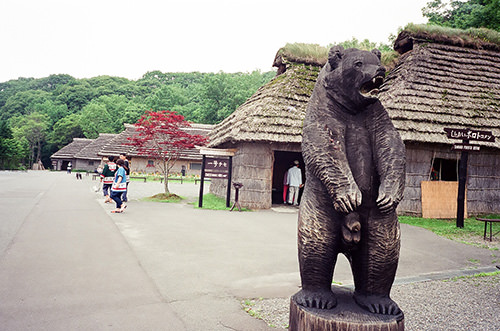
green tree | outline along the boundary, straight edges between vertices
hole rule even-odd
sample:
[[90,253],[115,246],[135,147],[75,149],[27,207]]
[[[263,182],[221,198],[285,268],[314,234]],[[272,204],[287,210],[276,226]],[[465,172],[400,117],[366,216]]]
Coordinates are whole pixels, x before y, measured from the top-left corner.
[[367,50],[370,51],[374,49],[379,49],[381,52],[392,51],[392,47],[386,44],[380,43],[371,42],[370,40],[366,39],[365,39],[361,41],[356,38],[353,37],[351,40],[345,41],[339,44],[342,46],[347,49],[348,48],[355,48],[363,50]]
[[9,98],[17,93],[22,91],[26,91],[32,89],[31,84],[34,78],[20,78],[16,80],[11,80],[7,82],[0,83],[0,110],[4,106],[8,98]]
[[38,90],[42,90],[47,92],[51,92],[55,91],[59,87],[65,85],[71,81],[76,80],[72,76],[65,74],[60,74],[56,75],[51,75],[48,77],[37,79],[32,80],[29,85],[31,89]]
[[422,10],[423,15],[429,19],[429,24],[433,24],[443,26],[462,29],[474,28],[478,28],[482,27],[498,31],[500,31],[500,0],[480,0],[458,1],[452,1],[434,0],[429,2]]
[[19,163],[18,145],[16,141],[13,136],[12,131],[7,121],[0,121],[0,169],[16,169]]
[[94,102],[84,107],[80,114],[80,124],[86,138],[94,139],[98,137],[100,133],[114,133],[112,127],[112,117],[107,110],[105,105]]
[[47,115],[35,112],[28,115],[15,117],[11,118],[10,122],[13,129],[14,137],[21,141],[26,141],[28,145],[29,154],[28,156],[29,168],[35,163],[41,160],[42,156],[42,145],[45,141],[45,140],[49,126],[49,119]]
[[66,104],[68,108],[71,112],[77,112],[79,111],[92,100],[93,94],[92,89],[89,83],[82,81],[74,80],[63,86],[57,89],[56,89],[55,93],[58,94],[57,100],[61,102]]
[[96,99],[92,100],[89,104],[84,107],[80,113],[80,124],[86,137],[89,138],[97,138],[100,133],[120,133],[123,129],[123,123],[140,117],[139,110],[131,109],[128,108],[129,102],[125,96],[115,95],[108,96],[102,96]]
[[61,119],[54,124],[51,131],[48,135],[47,142],[52,145],[51,151],[56,151],[61,148],[72,142],[73,138],[81,138],[85,137],[83,130],[80,124],[81,123],[81,119],[80,115],[76,114],[71,114]]
[[15,94],[8,98],[2,109],[1,115],[1,119],[5,120],[15,116],[28,114],[34,111],[36,106],[54,98],[51,93],[39,90],[29,90],[27,91],[22,91]]
[[175,107],[179,107],[185,106],[189,101],[184,88],[177,84],[173,84],[169,85],[164,85],[159,88],[149,97],[145,101],[146,105],[151,109],[161,110],[168,109],[172,109]]
[[58,121],[68,115],[69,115],[69,111],[66,104],[60,103],[50,100],[46,100],[45,102],[36,104],[33,107],[33,111],[36,112],[42,113],[48,116],[50,120],[50,126],[52,126]]

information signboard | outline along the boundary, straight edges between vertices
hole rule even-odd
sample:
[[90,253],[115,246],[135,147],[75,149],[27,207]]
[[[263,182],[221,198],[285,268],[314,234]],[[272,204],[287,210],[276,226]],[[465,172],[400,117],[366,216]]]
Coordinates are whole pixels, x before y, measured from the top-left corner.
[[463,144],[455,144],[452,146],[452,150],[461,151],[480,151],[480,147],[479,145]]
[[465,196],[465,190],[467,179],[467,168],[469,151],[480,151],[480,145],[472,145],[468,143],[471,141],[477,141],[494,142],[495,138],[491,131],[487,131],[467,129],[448,128],[444,128],[448,138],[462,140],[462,143],[454,144],[451,150],[461,151],[461,156],[459,164],[458,179],[457,211],[457,227],[462,228],[464,227]]
[[229,162],[228,158],[224,158],[206,157],[205,160],[205,178],[212,178],[227,179],[229,171]]
[[468,140],[483,141],[494,142],[495,138],[491,131],[485,131],[465,129],[448,128],[444,128],[444,130],[447,134],[447,137],[453,139]]

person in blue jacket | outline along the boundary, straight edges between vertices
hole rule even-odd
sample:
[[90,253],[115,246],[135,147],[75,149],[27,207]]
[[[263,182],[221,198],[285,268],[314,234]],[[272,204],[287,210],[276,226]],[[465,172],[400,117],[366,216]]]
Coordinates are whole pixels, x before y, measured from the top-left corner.
[[111,189],[111,199],[115,201],[116,205],[116,209],[110,212],[115,213],[122,213],[127,206],[122,202],[122,193],[126,193],[127,187],[127,179],[126,172],[124,168],[124,161],[121,159],[119,159],[115,162],[118,168],[116,171],[113,183]]

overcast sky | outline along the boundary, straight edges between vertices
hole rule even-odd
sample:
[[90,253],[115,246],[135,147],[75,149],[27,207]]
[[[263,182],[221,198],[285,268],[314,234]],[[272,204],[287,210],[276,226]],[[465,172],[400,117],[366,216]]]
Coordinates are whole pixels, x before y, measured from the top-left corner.
[[248,72],[256,69],[271,71],[275,53],[288,42],[316,43],[322,46],[355,38],[362,40],[366,38],[373,42],[388,43],[388,37],[409,23],[425,23],[420,10],[431,0],[389,0],[385,1],[359,0],[330,1],[324,0],[154,0],[0,0],[0,82],[21,77],[46,77],[52,74],[69,74],[77,78],[87,78],[103,75],[107,75],[138,79],[148,71],[159,70],[163,72],[219,72]]

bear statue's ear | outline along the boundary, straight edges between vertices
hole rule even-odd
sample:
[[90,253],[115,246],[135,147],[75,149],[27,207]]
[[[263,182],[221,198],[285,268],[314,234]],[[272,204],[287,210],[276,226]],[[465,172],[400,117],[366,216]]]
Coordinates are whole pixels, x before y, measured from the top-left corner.
[[373,49],[371,52],[377,56],[380,61],[381,58],[381,52],[377,49]]
[[328,61],[332,70],[336,69],[338,65],[344,54],[344,49],[342,46],[338,45],[337,46],[333,46],[329,51],[328,57]]

